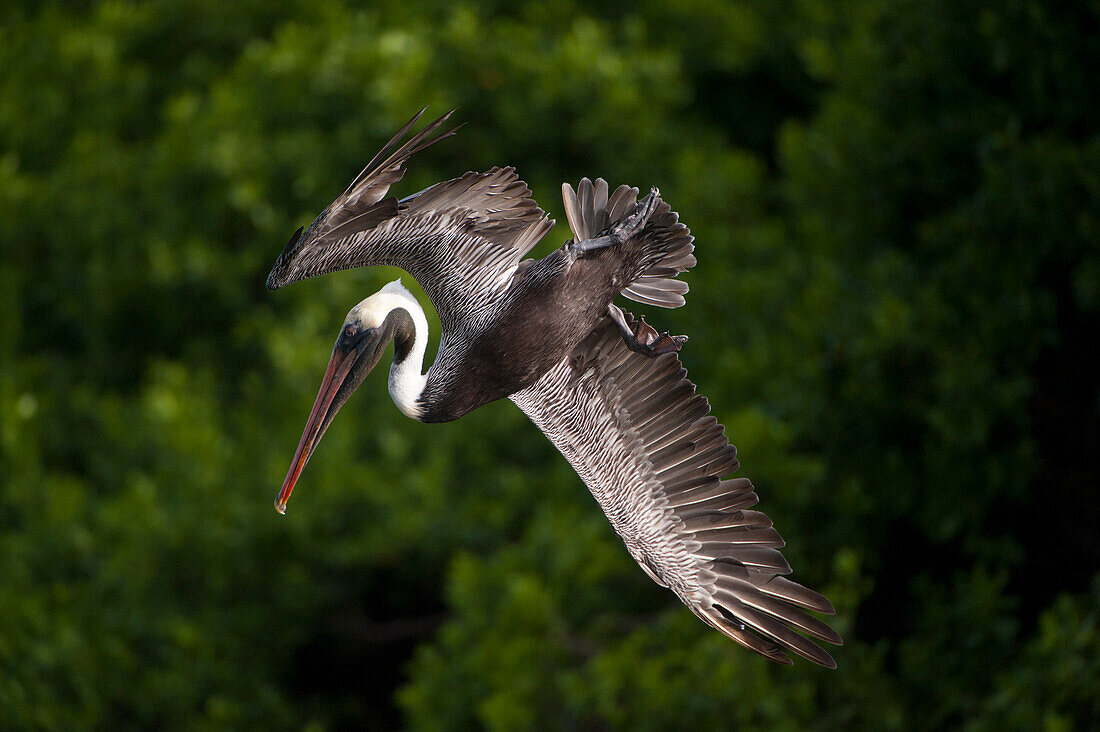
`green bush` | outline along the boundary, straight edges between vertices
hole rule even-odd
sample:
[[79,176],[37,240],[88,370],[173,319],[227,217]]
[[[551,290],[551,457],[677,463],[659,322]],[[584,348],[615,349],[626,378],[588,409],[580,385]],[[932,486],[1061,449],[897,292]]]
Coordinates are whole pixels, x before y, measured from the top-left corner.
[[[312,727],[721,729],[1086,728],[1100,718],[1097,501],[1100,401],[1094,343],[1100,320],[1099,10],[1092,4],[757,0],[622,5],[380,2],[365,10],[336,0],[10,3],[0,9],[0,635],[0,726],[16,729]],[[663,328],[692,334],[682,358],[734,439],[801,580],[826,592],[838,607],[839,670],[772,666],[709,630],[637,569],[566,462],[509,403],[491,405],[452,425],[417,425],[391,407],[380,368],[333,424],[284,519],[270,510],[344,312],[396,273],[353,271],[267,293],[263,279],[290,232],[320,211],[400,123],[426,103],[436,112],[458,105],[459,137],[419,156],[399,190],[407,193],[468,170],[515,164],[544,208],[564,221],[557,188],[584,175],[660,189],[696,235],[699,260],[686,308],[649,314]],[[560,225],[536,252],[544,254],[567,237]]]

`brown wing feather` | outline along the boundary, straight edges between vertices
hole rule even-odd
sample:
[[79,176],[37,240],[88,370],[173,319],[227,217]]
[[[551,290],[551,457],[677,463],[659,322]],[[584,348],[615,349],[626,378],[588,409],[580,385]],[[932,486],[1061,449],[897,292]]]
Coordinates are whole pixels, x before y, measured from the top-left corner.
[[783,577],[792,570],[778,549],[784,544],[768,516],[750,508],[758,501],[750,481],[743,478],[721,480],[738,467],[735,448],[726,439],[723,428],[709,413],[709,404],[696,391],[674,353],[652,359],[627,349],[615,325],[605,322],[539,382],[511,397],[571,463],[592,492],[634,558],[658,583],[668,587],[700,618],[740,644],[775,661],[789,663],[784,648],[825,666],[836,667],[830,655],[796,630],[829,643],[841,643],[840,635],[804,610],[832,613],[834,609],[824,597]]
[[399,145],[418,118],[419,114],[399,131],[337,199],[301,235],[296,234],[277,260],[266,282],[272,290],[306,278],[354,267],[385,265],[400,266],[417,279],[434,304],[445,329],[463,322],[471,326],[497,295],[505,290],[522,256],[540,240],[554,224],[532,200],[530,190],[511,167],[494,168],[484,173],[471,172],[452,180],[442,182],[402,200],[387,196],[389,185],[401,179],[409,156],[453,134],[455,130],[433,135],[451,113],[445,114]]

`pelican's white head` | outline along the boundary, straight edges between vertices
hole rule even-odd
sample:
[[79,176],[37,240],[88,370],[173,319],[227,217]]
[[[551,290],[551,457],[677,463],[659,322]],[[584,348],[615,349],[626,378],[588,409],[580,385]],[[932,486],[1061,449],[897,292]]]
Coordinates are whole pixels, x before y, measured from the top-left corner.
[[416,420],[420,417],[421,409],[417,402],[425,386],[426,378],[422,373],[423,362],[427,344],[428,326],[424,311],[413,294],[397,279],[385,285],[381,290],[360,302],[349,313],[344,326],[357,319],[361,326],[378,328],[389,318],[404,318],[406,313],[412,322],[411,338],[402,339],[395,335],[395,353],[389,376],[388,389],[395,404],[407,416]]
[[376,328],[380,326],[391,312],[397,308],[404,308],[414,320],[417,313],[423,318],[423,311],[415,297],[398,279],[387,284],[379,291],[361,301],[350,310],[345,320],[344,326],[351,324],[367,328]]
[[276,509],[282,514],[297,479],[336,413],[377,364],[390,341],[395,343],[395,355],[389,378],[389,391],[395,403],[402,412],[415,419],[422,413],[417,401],[424,389],[426,378],[421,373],[427,338],[427,320],[416,298],[396,279],[353,307],[344,320],[318,394],[284,484],[276,500]]

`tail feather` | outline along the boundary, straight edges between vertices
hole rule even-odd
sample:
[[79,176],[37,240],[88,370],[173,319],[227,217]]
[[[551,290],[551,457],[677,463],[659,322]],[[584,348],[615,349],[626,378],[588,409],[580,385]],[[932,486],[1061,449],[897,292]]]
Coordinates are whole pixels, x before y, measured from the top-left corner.
[[[684,294],[688,292],[688,284],[673,278],[695,265],[692,235],[668,204],[660,200],[642,231],[623,243],[637,253],[638,267],[621,293],[626,297],[640,303],[675,309],[685,304]],[[575,190],[567,183],[563,184],[563,199],[570,227],[577,241],[595,238],[632,213],[638,204],[639,189],[622,185],[609,195],[607,182],[601,178],[594,182],[584,177]]]

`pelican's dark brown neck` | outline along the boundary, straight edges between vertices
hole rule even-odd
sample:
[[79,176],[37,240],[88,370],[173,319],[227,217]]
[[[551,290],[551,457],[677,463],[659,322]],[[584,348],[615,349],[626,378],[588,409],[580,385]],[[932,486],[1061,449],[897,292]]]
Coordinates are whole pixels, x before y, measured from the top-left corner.
[[384,322],[385,331],[393,336],[395,350],[394,363],[399,364],[405,361],[411,353],[416,341],[416,328],[412,316],[405,308],[399,307],[390,311]]
[[400,304],[392,305],[381,326],[394,342],[394,359],[390,371],[388,386],[390,394],[398,408],[407,416],[419,420],[423,410],[419,400],[426,383],[426,377],[422,371],[428,336],[428,326],[423,311],[413,297],[401,297]]

